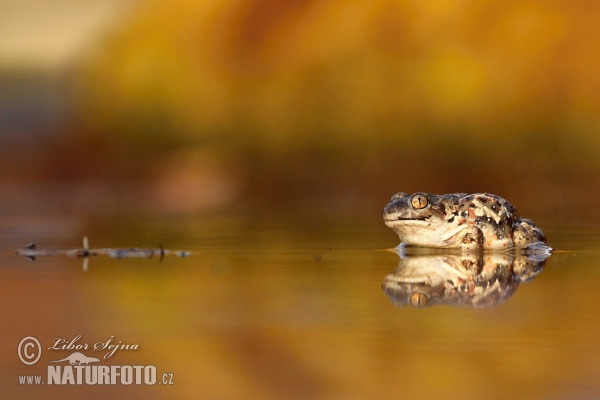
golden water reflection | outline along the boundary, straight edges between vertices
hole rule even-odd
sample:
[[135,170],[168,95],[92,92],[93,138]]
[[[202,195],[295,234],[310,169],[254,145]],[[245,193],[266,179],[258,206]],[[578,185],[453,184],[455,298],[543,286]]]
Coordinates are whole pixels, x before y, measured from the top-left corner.
[[[600,355],[597,316],[600,312],[598,235],[575,224],[560,230],[545,229],[555,249],[574,249],[572,231],[588,239],[571,252],[557,252],[547,259],[542,274],[533,265],[512,263],[512,271],[521,283],[535,276],[534,281],[524,285],[507,301],[495,307],[429,307],[422,309],[394,307],[381,289],[382,279],[398,264],[398,255],[384,250],[397,244],[397,237],[376,218],[360,219],[355,213],[319,219],[313,218],[284,214],[278,219],[273,216],[190,216],[186,218],[92,218],[58,228],[57,220],[0,222],[5,253],[0,254],[0,314],[7,323],[0,333],[1,347],[0,383],[11,399],[77,397],[81,398],[220,399],[382,399],[401,393],[401,397],[436,398],[458,392],[462,398],[563,398],[577,390],[583,397],[598,393],[600,368],[595,361]],[[48,348],[56,337],[69,340],[81,334],[81,342],[104,341],[114,335],[116,341],[140,344],[139,351],[120,351],[110,359],[114,365],[155,365],[160,372],[174,373],[174,386],[120,386],[26,387],[18,385],[17,376],[42,373],[50,361],[67,357],[70,352],[45,351],[38,366],[25,366],[18,360],[16,346],[24,336],[34,335]],[[90,257],[90,269],[82,272],[81,259],[60,255],[29,260],[10,251],[34,240],[40,248],[58,249],[78,246],[84,233],[92,239],[93,247],[162,246],[168,249],[189,249],[194,253],[189,257],[115,259],[108,257]],[[495,273],[501,281],[510,263],[497,262]],[[94,352],[83,352],[88,356],[99,358]],[[469,268],[456,274],[469,274]]]
[[417,308],[436,305],[447,305],[481,307],[492,307],[502,303],[514,294],[521,283],[531,281],[543,268],[549,254],[540,256],[523,254],[498,253],[412,254],[401,251],[400,262],[397,268],[385,277],[382,288],[395,306],[402,307],[409,304]]

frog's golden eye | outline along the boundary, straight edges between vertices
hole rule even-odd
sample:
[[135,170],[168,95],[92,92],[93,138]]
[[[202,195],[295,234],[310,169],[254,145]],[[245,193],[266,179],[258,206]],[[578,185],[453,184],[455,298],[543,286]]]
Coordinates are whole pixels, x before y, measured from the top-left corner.
[[427,305],[427,298],[425,294],[416,292],[411,295],[410,302],[412,306],[419,308],[423,307]]
[[424,208],[428,205],[428,201],[427,197],[421,194],[415,194],[411,199],[411,205],[416,209],[420,209]]
[[401,198],[409,196],[407,194],[403,192],[399,192],[392,196],[391,201],[393,201]]

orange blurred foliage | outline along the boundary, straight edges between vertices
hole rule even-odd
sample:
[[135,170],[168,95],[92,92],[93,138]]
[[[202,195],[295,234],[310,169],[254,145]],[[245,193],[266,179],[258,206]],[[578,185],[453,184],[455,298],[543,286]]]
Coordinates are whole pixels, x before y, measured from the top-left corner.
[[90,115],[99,115],[110,123],[116,121],[126,131],[135,131],[134,124],[151,125],[160,115],[174,132],[195,137],[233,135],[240,128],[261,138],[265,145],[289,145],[292,139],[322,141],[324,133],[336,141],[355,140],[366,142],[412,132],[404,128],[426,120],[440,125],[455,124],[471,128],[474,136],[496,133],[494,127],[512,125],[542,117],[557,118],[557,112],[563,122],[596,129],[595,118],[599,111],[600,76],[596,72],[600,57],[596,51],[600,34],[594,27],[600,16],[600,6],[584,1],[575,2],[511,1],[500,4],[474,1],[423,3],[410,1],[338,2],[248,0],[239,2],[206,1],[148,2],[121,32],[110,40],[99,57],[90,61],[86,70],[84,91]]
[[[376,0],[371,2],[242,0],[238,1],[153,1],[145,2],[122,29],[109,38],[93,58],[87,60],[81,70],[79,92],[85,124],[105,139],[134,150],[141,145],[160,153],[171,146],[211,153],[228,167],[237,166],[243,179],[254,179],[250,186],[275,186],[293,179],[303,186],[320,179],[323,186],[342,181],[383,179],[392,165],[418,164],[419,178],[406,174],[399,179],[409,184],[426,179],[439,183],[435,188],[455,187],[462,181],[467,190],[493,178],[501,189],[511,185],[507,182],[526,171],[541,188],[553,187],[558,176],[572,181],[569,171],[600,171],[600,84],[598,44],[600,33],[595,27],[600,18],[600,4],[586,1],[453,1],[429,2]],[[464,171],[469,169],[469,183],[464,184]]]

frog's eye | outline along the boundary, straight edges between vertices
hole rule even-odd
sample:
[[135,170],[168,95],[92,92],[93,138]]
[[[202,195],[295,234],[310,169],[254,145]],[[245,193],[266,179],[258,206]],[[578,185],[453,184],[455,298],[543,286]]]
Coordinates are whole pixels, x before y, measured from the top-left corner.
[[425,196],[421,194],[415,194],[411,199],[411,205],[416,209],[420,209],[425,208],[428,204],[428,198]]
[[409,196],[407,194],[403,192],[399,192],[392,196],[391,201],[393,201],[401,198]]
[[427,305],[427,297],[425,294],[416,292],[411,295],[410,302],[412,306],[419,308],[423,307]]

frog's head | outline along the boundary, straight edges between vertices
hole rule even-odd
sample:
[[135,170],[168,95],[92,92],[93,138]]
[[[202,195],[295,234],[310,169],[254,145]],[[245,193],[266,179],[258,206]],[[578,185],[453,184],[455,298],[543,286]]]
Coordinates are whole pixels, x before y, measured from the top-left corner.
[[384,208],[383,217],[385,224],[396,232],[399,236],[401,241],[407,244],[428,246],[437,244],[443,246],[443,241],[447,239],[449,232],[456,230],[456,221],[450,214],[451,210],[457,206],[462,194],[456,194],[439,196],[420,192],[411,195],[401,192],[393,196],[390,203]]

